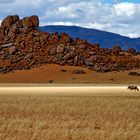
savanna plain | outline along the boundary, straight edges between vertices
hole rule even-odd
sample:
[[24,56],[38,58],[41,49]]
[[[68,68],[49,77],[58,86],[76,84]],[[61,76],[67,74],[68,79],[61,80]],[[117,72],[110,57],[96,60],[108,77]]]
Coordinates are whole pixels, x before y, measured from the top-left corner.
[[140,140],[140,94],[132,92],[127,96],[115,96],[117,95],[111,96],[87,96],[60,96],[58,95],[54,96],[42,94],[0,94],[0,139],[3,140]]

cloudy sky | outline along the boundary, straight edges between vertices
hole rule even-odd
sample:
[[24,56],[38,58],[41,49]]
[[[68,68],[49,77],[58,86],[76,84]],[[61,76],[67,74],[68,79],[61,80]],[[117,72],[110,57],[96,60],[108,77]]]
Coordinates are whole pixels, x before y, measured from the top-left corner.
[[94,28],[98,29],[112,32],[131,37],[140,37],[140,0],[0,0],[0,23],[4,17],[8,15],[18,14],[21,18],[27,16],[33,15],[35,14],[39,16],[40,20],[40,26],[47,25],[75,25],[83,27]]

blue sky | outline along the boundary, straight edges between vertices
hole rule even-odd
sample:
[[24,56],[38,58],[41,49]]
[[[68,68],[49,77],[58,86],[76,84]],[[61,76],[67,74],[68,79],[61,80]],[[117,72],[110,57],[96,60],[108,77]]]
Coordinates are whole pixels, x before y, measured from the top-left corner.
[[129,2],[136,3],[140,3],[140,0],[104,0],[102,1],[111,3],[116,2]]
[[140,0],[58,0],[5,0],[0,0],[0,22],[8,15],[12,15],[17,14],[22,18],[26,16],[34,15],[34,14],[39,16],[40,22],[40,26],[47,25],[74,25],[83,27],[92,28],[108,31],[112,32],[131,37],[140,37]]

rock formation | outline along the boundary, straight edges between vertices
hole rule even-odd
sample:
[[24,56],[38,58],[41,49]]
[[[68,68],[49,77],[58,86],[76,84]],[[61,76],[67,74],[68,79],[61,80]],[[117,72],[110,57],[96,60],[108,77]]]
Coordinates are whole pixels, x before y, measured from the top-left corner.
[[128,55],[123,52],[119,46],[116,46],[111,49],[105,48],[101,48],[100,44],[89,44],[86,40],[78,39],[80,38],[73,39],[65,33],[60,34],[56,33],[50,34],[46,32],[42,32],[38,30],[39,22],[39,18],[35,15],[21,19],[18,18],[20,17],[16,15],[14,16],[7,16],[2,22],[0,28],[0,73],[5,73],[17,70],[30,69],[42,65],[52,63],[63,65],[80,66],[89,68],[99,72],[119,71],[122,70],[130,70],[134,68],[140,68],[140,59],[134,56],[134,50],[130,49]]
[[127,52],[132,54],[136,54],[136,50],[133,48],[128,48]]

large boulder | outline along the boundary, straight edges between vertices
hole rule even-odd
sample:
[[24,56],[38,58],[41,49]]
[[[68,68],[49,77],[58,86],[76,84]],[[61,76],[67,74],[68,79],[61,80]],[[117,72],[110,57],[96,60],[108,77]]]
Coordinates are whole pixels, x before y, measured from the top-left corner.
[[122,50],[120,46],[114,46],[113,45],[112,50],[116,50],[120,52],[122,51]]
[[113,46],[112,49],[112,55],[118,56],[122,50],[120,46]]
[[56,47],[52,47],[49,52],[51,55],[57,54],[56,53],[56,49],[57,51]]
[[63,44],[67,43],[71,43],[73,41],[71,37],[65,33],[64,32],[60,34],[60,38],[59,42]]
[[39,20],[38,16],[34,15],[32,17],[31,15],[32,23],[34,28],[38,28],[39,24]]
[[59,37],[58,32],[57,32],[53,33],[53,34],[49,36],[48,40],[50,44],[57,44],[59,40]]
[[64,46],[65,45],[61,44],[57,46],[57,53],[63,53],[64,51]]
[[22,19],[22,23],[23,27],[27,27],[32,28],[33,26],[32,18],[30,17],[26,17]]
[[15,15],[13,16],[10,15],[8,16],[2,21],[1,26],[4,28],[8,28],[19,20],[19,16],[17,15]]
[[14,22],[13,19],[13,17],[9,15],[10,16],[8,16],[2,21],[1,26],[4,28],[10,27]]
[[22,23],[23,27],[34,28],[34,29],[38,28],[39,24],[39,20],[38,16],[34,15],[32,16],[23,18],[22,21]]
[[76,38],[75,43],[78,44],[86,44],[87,42],[87,40],[83,40],[79,38]]
[[136,50],[133,48],[128,48],[127,52],[132,54],[136,54]]
[[14,15],[13,17],[12,15],[13,21],[13,23],[15,23],[19,20],[19,16],[18,15]]
[[63,60],[67,60],[71,58],[74,58],[76,54],[73,52],[69,52],[71,53],[67,53],[63,58]]

